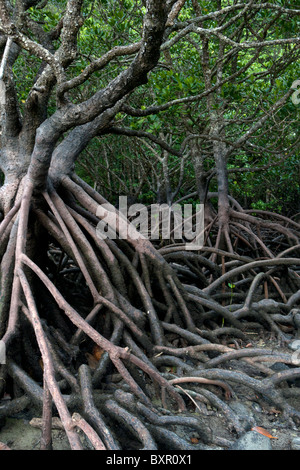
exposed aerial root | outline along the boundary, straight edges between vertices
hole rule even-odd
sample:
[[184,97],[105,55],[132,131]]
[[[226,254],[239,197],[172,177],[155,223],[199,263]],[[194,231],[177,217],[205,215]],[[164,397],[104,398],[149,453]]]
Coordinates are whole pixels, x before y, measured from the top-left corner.
[[[273,214],[259,212],[259,218],[239,209],[231,210],[229,228],[231,250],[221,249],[211,224],[204,248],[197,251],[185,251],[183,242],[155,248],[151,241],[125,237],[123,232],[128,229],[128,222],[120,218],[118,236],[114,239],[100,239],[97,234],[98,206],[106,202],[100,195],[77,177],[73,179],[64,177],[61,192],[51,187],[43,193],[43,200],[35,201],[30,183],[26,185],[22,200],[9,211],[0,224],[1,246],[1,281],[0,330],[2,339],[6,345],[7,361],[0,369],[0,397],[9,392],[12,397],[1,404],[0,420],[32,406],[42,419],[41,430],[41,449],[52,449],[52,419],[59,416],[72,449],[84,449],[84,436],[93,448],[112,450],[125,449],[205,449],[217,446],[227,447],[245,428],[230,406],[230,401],[239,395],[239,386],[253,390],[261,400],[267,400],[283,412],[288,419],[299,420],[300,413],[286,402],[287,384],[300,376],[300,368],[296,367],[290,350],[279,351],[253,345],[250,334],[265,331],[277,337],[280,344],[285,346],[298,336],[300,325],[300,226],[292,220]],[[205,424],[204,410],[209,403],[225,417],[233,434],[231,441],[214,434]],[[273,363],[284,363],[288,368],[282,372],[272,370]],[[39,245],[38,231],[44,231],[43,244]],[[191,441],[194,432],[198,442]]]

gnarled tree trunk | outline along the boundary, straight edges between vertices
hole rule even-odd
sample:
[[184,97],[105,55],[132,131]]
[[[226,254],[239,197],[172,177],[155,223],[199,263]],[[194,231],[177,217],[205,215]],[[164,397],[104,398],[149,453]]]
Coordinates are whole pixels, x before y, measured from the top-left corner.
[[[283,341],[287,340],[273,319],[268,317],[269,310],[281,308],[288,314],[286,319],[292,326],[296,314],[293,310],[299,300],[297,267],[300,259],[281,255],[251,262],[249,258],[205,246],[202,253],[187,252],[182,244],[157,249],[149,240],[137,237],[129,223],[112,206],[108,213],[118,221],[117,239],[103,239],[97,236],[97,226],[102,216],[98,207],[108,202],[77,175],[74,170],[77,157],[93,137],[107,133],[116,115],[135,88],[147,82],[147,74],[157,64],[164,35],[184,2],[179,1],[146,0],[140,41],[129,45],[115,47],[73,78],[66,78],[68,67],[76,57],[78,32],[83,23],[83,0],[68,0],[63,18],[48,35],[35,23],[34,31],[40,42],[32,40],[28,35],[33,26],[27,10],[40,2],[32,0],[18,2],[9,10],[6,3],[0,1],[1,38],[6,45],[2,65],[5,93],[2,97],[0,166],[5,181],[0,190],[0,264],[1,285],[0,320],[1,341],[6,345],[6,364],[0,365],[0,397],[9,392],[13,399],[0,409],[0,419],[29,406],[39,410],[42,420],[41,449],[51,448],[51,430],[52,414],[58,414],[72,449],[83,449],[84,445],[77,431],[82,430],[96,450],[128,448],[123,436],[128,432],[136,438],[138,448],[205,449],[212,445],[229,445],[228,441],[210,434],[204,421],[187,412],[190,396],[179,388],[178,383],[191,382],[205,384],[225,391],[225,400],[233,393],[228,382],[242,383],[270,400],[293,418],[299,418],[299,412],[290,406],[275,386],[283,380],[300,376],[299,369],[291,369],[283,375],[267,376],[260,380],[250,377],[243,371],[227,371],[217,366],[231,355],[235,359],[249,355],[265,355],[266,351],[234,350],[219,340],[225,333],[230,339],[237,334],[248,345],[244,318],[254,316],[259,326],[261,314]],[[129,66],[85,101],[74,104],[67,92],[86,81],[91,74],[119,56],[135,54]],[[11,68],[22,48],[43,61],[21,114]],[[215,142],[215,153],[219,182],[219,213],[221,234],[228,221],[228,198],[224,147]],[[233,306],[225,293],[220,302],[213,295],[225,281],[246,274],[250,292],[241,290],[238,303]],[[272,276],[275,268],[288,270],[289,281],[295,291],[286,302],[281,302],[282,291]],[[245,429],[220,397],[205,391],[203,396],[221,409],[239,435]],[[256,287],[266,278],[276,286],[273,303],[256,294]],[[201,441],[196,445],[175,433],[177,425],[197,432]],[[294,244],[288,254],[297,253],[298,223],[288,230],[277,224],[286,236],[292,236]],[[211,252],[228,257],[226,273],[208,257]],[[272,358],[291,363],[291,357],[267,351]],[[55,111],[47,112],[54,95],[56,103]],[[221,129],[215,126],[212,139]],[[263,274],[254,270],[267,269]],[[172,411],[165,415],[165,407]],[[58,46],[52,43],[59,38]]]

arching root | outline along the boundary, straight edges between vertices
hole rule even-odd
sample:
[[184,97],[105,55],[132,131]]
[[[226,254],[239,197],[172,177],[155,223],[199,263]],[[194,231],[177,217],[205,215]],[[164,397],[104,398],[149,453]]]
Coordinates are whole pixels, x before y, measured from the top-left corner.
[[[121,221],[117,239],[101,239],[97,236],[98,206],[107,202],[101,196],[78,178],[64,178],[59,194],[53,187],[44,193],[42,203],[34,200],[32,185],[27,185],[21,202],[12,208],[0,224],[1,244],[1,285],[0,330],[7,354],[7,364],[0,367],[0,396],[8,390],[11,382],[18,384],[19,393],[0,407],[0,420],[34,404],[42,416],[41,449],[52,449],[51,433],[53,418],[59,417],[72,449],[84,449],[84,442],[79,436],[84,434],[94,448],[114,450],[125,448],[124,431],[130,436],[130,447],[137,449],[205,449],[214,446],[228,446],[231,441],[215,435],[204,425],[199,405],[212,404],[227,420],[234,435],[244,432],[244,427],[230,406],[230,401],[237,396],[239,387],[246,387],[281,410],[290,419],[299,420],[299,412],[286,402],[284,385],[300,377],[300,369],[296,367],[290,349],[279,351],[253,346],[250,333],[262,331],[274,334],[283,347],[297,335],[300,323],[299,226],[279,217],[271,222],[256,218],[245,212],[232,211],[232,223],[238,242],[231,240],[234,251],[229,252],[213,246],[205,246],[196,252],[187,252],[181,244],[165,246],[157,250],[148,240],[125,239],[121,232],[128,229],[127,221]],[[274,372],[271,365],[282,362],[288,368],[283,372]],[[47,235],[42,246],[36,237],[37,227]],[[268,234],[276,229],[280,238],[273,243]],[[250,247],[261,252],[259,257],[250,256]],[[194,431],[198,435],[196,444],[189,440]],[[236,248],[243,240],[248,241],[238,253]],[[227,369],[233,363],[235,370]]]

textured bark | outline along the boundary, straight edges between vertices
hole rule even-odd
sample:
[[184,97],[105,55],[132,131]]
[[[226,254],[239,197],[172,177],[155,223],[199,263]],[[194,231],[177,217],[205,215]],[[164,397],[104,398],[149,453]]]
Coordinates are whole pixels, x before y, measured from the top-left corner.
[[[65,12],[53,31],[47,33],[27,15],[26,9],[41,3],[35,0],[19,1],[8,11],[8,2],[0,1],[0,48],[4,52],[1,77],[6,90],[1,97],[1,143],[0,166],[5,181],[0,190],[0,337],[7,349],[7,365],[0,365],[0,398],[9,391],[14,398],[0,408],[0,419],[34,405],[42,416],[41,449],[51,449],[52,413],[58,414],[72,449],[83,449],[77,430],[81,430],[97,450],[127,449],[127,433],[133,435],[139,448],[204,449],[207,443],[219,444],[218,436],[212,436],[197,418],[189,416],[186,409],[193,392],[184,390],[178,383],[195,383],[225,389],[225,400],[230,398],[231,388],[226,381],[249,387],[266,398],[295,420],[299,419],[299,412],[286,403],[277,384],[300,375],[299,368],[271,377],[260,350],[248,348],[247,319],[255,317],[254,327],[259,328],[266,324],[285,343],[289,340],[279,325],[281,321],[294,331],[299,323],[299,225],[287,218],[269,222],[246,213],[228,194],[227,157],[231,150],[223,141],[222,110],[214,111],[212,91],[217,91],[222,81],[222,69],[218,69],[217,86],[213,85],[209,63],[207,38],[211,34],[200,27],[203,43],[202,59],[211,132],[207,136],[212,146],[218,184],[218,228],[215,244],[193,253],[187,252],[181,243],[155,247],[149,240],[138,239],[134,230],[127,236],[129,224],[112,206],[109,214],[113,220],[116,212],[119,224],[117,240],[100,240],[97,231],[99,205],[107,203],[104,197],[74,173],[76,159],[94,137],[109,133],[142,136],[132,130],[116,128],[114,118],[120,110],[134,114],[127,101],[133,91],[147,81],[147,75],[158,63],[162,42],[167,48],[169,32],[176,31],[176,16],[183,7],[184,1],[147,0],[140,39],[137,43],[116,47],[91,63],[74,79],[67,79],[67,70],[76,57],[78,32],[83,23],[81,16],[83,0],[68,0]],[[88,99],[74,103],[67,94],[116,58],[123,56],[131,58],[130,64]],[[41,60],[40,67],[21,114],[12,71],[13,64],[23,49]],[[238,433],[246,431],[220,394],[204,390],[202,395],[194,392],[221,410]],[[195,149],[194,158],[200,201],[216,195],[208,192],[209,175],[204,175],[202,158]],[[202,442],[195,446],[174,431],[179,426],[199,433]],[[235,10],[240,17],[248,10],[250,3],[231,6],[209,17],[215,19]],[[178,189],[172,190],[169,179],[168,156],[166,152],[163,161],[169,203],[173,201]],[[253,369],[267,376],[260,380],[245,373],[243,360],[255,357],[259,362],[250,362]],[[267,351],[268,359],[293,364],[291,354],[281,355]],[[161,146],[164,151],[180,157],[161,137],[152,136],[152,142]],[[238,362],[237,369],[227,371],[216,366],[232,359]],[[242,254],[233,253],[230,239],[244,242]],[[271,108],[275,112],[290,97],[288,93]],[[236,352],[231,346],[237,337],[243,344],[243,348]],[[280,241],[269,240],[269,229],[281,235]],[[237,283],[237,293],[225,289],[228,281]],[[264,116],[250,131],[255,132],[264,121]],[[49,112],[48,105],[54,98],[57,106]],[[291,292],[285,292],[280,283],[287,282]],[[186,33],[185,24],[183,29],[173,42]],[[212,33],[224,41],[219,30]],[[258,290],[264,282],[264,296]],[[254,47],[250,41],[241,47]],[[28,36],[32,30],[37,41]],[[168,407],[168,416],[162,415]]]

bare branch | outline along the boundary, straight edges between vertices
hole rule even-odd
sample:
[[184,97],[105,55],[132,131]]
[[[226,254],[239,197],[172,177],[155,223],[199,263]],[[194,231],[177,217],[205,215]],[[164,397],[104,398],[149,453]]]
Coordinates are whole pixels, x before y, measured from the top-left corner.
[[136,130],[128,128],[120,127],[111,127],[108,129],[108,133],[110,133],[118,135],[124,135],[137,137],[142,138],[146,138],[157,144],[162,148],[171,154],[179,157],[183,157],[181,151],[179,151],[170,146],[162,139],[153,135],[151,133],[140,130]]
[[126,46],[117,46],[105,54],[100,58],[88,65],[84,70],[84,71],[72,79],[68,81],[61,84],[58,88],[57,93],[59,97],[64,93],[69,90],[73,88],[78,86],[86,81],[95,71],[99,71],[101,70],[110,63],[110,61],[117,57],[125,55],[130,55],[138,52],[141,46],[141,41],[138,43]]

